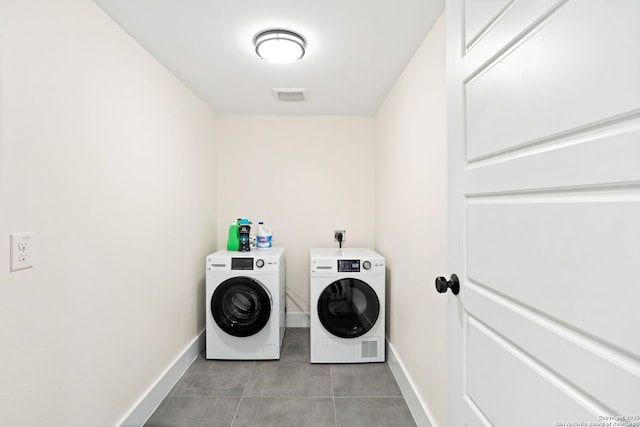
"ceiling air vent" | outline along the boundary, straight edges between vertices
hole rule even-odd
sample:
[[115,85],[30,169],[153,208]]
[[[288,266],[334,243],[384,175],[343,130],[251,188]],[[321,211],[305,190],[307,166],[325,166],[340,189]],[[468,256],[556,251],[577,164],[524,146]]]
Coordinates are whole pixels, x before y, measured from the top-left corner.
[[279,101],[286,102],[301,102],[305,101],[305,95],[306,89],[294,88],[274,88],[273,91],[277,97]]

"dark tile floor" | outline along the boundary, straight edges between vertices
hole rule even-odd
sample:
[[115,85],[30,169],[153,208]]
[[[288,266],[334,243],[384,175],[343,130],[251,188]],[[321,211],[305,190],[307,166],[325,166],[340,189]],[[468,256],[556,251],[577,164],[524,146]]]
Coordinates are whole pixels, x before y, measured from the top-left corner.
[[207,360],[202,353],[175,386],[144,426],[180,426],[197,427],[201,426],[232,427],[300,427],[304,426],[333,427],[407,427],[416,425],[387,363],[359,364],[309,364],[309,328],[287,328],[280,361],[229,361]]

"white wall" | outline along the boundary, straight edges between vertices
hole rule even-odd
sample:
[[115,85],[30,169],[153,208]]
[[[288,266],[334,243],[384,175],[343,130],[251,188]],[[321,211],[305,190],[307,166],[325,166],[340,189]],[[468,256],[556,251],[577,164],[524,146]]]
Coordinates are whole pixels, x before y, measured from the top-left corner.
[[376,178],[376,249],[386,257],[388,270],[387,279],[388,338],[391,346],[418,393],[434,426],[446,426],[446,298],[438,295],[434,288],[434,277],[447,274],[446,249],[446,206],[447,202],[446,139],[445,34],[445,17],[441,17],[414,56],[377,113],[375,174]]
[[338,247],[333,240],[333,229],[344,229],[347,233],[346,247],[374,247],[374,119],[370,117],[276,116],[219,116],[218,191],[219,195],[218,216],[218,247],[225,248],[229,223],[239,217],[248,218],[255,222],[263,221],[273,229],[274,246],[286,246],[288,299],[287,311],[309,313],[309,248],[314,247]]
[[[215,115],[89,0],[24,0],[0,2],[0,322],[0,426],[79,426],[116,424],[183,350],[201,333],[204,327],[204,256],[216,248]],[[33,269],[9,273],[9,233],[24,231],[34,232],[35,265]]]
[[[375,117],[216,116],[88,0],[82,0],[0,2],[0,237],[6,244],[0,246],[0,376],[0,425],[115,425],[204,328],[204,255],[225,246],[228,224],[238,216],[264,221],[274,229],[274,244],[287,247],[288,311],[309,312],[309,248],[333,246],[332,230],[347,229],[347,247],[374,247],[388,258],[388,335],[392,346],[419,393],[435,425],[446,426],[444,317],[445,299],[434,294],[433,277],[446,273],[446,177],[444,65],[444,21],[440,18]],[[35,268],[9,273],[9,233],[21,231],[35,232]]]

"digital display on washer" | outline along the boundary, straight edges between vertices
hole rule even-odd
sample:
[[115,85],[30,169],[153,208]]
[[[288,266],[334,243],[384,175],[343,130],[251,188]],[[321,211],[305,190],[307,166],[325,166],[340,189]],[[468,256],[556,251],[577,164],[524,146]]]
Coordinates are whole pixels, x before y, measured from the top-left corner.
[[231,270],[253,270],[253,258],[232,258],[231,263]]
[[338,272],[360,272],[360,260],[338,260]]

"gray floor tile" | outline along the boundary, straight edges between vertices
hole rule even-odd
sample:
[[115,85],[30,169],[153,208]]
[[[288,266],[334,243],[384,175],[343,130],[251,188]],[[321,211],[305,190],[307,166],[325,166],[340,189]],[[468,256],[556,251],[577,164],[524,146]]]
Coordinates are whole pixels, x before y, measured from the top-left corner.
[[240,398],[198,397],[168,396],[145,424],[145,427],[229,427],[231,424],[240,400]]
[[257,362],[249,380],[244,396],[249,397],[332,397],[331,379],[329,365],[312,365],[308,363],[294,363],[268,362]]
[[233,427],[335,427],[335,420],[333,398],[242,398]]
[[280,360],[283,362],[310,362],[310,341],[309,328],[287,328],[282,348]]
[[385,396],[402,396],[401,392],[387,363],[372,363],[368,364],[357,364],[331,365],[331,373],[334,395],[337,396],[357,396],[362,397]]
[[248,381],[255,362],[247,361],[231,361],[207,360],[204,355],[200,355],[174,387],[170,394],[172,396],[241,396]]
[[374,427],[378,426],[411,427],[416,426],[405,401],[389,368],[387,363],[355,364],[309,364],[309,328],[287,328],[280,361],[229,361],[207,360],[203,354],[195,361],[149,420],[145,426],[197,427],[204,426],[234,427],[311,426]]
[[416,425],[406,403],[402,397],[373,397],[361,398],[335,397],[336,427],[415,427]]

